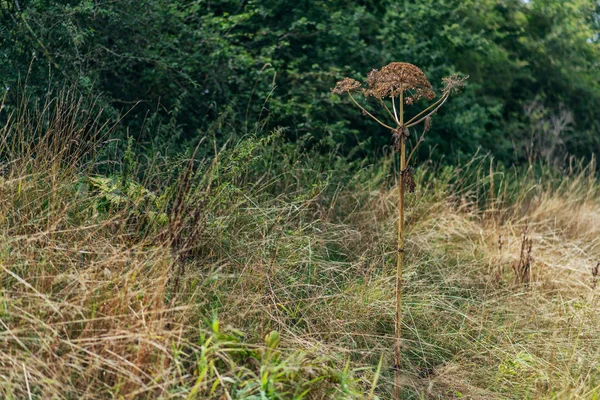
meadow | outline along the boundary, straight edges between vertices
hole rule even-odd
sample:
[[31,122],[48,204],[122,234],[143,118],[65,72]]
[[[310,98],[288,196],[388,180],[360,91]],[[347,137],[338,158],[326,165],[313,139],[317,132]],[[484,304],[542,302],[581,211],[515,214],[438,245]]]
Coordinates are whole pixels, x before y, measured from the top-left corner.
[[[0,182],[0,397],[8,399],[387,399],[392,397],[397,215],[397,163],[391,153],[375,163],[351,163],[334,152],[325,155],[299,151],[276,130],[267,135],[249,134],[224,144],[213,143],[210,157],[200,158],[192,151],[171,157],[141,152],[131,140],[123,154],[113,151],[112,126],[102,122],[76,93],[66,90],[34,108],[29,101],[10,113],[0,132],[1,175]],[[570,157],[562,166],[537,162],[508,169],[487,154],[478,154],[454,167],[425,160],[415,172],[415,192],[406,195],[402,363],[402,397],[408,399],[600,399],[600,284],[600,188],[595,161],[585,162]]]

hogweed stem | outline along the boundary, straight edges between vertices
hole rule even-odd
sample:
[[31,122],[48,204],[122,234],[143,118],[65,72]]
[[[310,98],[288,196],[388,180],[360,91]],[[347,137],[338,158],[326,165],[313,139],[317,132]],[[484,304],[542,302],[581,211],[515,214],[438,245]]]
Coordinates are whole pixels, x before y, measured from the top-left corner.
[[394,128],[382,122],[357,102],[349,92],[348,94],[350,98],[354,103],[356,105],[367,115],[384,127],[393,130]]
[[[394,385],[395,399],[400,399],[401,378],[400,373],[401,351],[401,333],[402,311],[402,298],[403,284],[402,280],[403,264],[404,242],[403,230],[404,226],[404,174],[406,167],[406,161],[405,157],[406,149],[406,137],[402,130],[400,141],[400,170],[398,186],[399,190],[398,215],[397,250],[396,292],[396,311],[395,326],[394,349]],[[403,94],[402,90],[400,94],[399,113],[399,125],[403,126],[404,115],[403,104]]]

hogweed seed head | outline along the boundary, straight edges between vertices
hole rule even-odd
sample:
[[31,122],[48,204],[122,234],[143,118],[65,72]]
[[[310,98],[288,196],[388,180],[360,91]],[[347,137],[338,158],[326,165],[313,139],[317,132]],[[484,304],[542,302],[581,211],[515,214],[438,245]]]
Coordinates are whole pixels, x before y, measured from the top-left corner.
[[[386,118],[381,118],[370,112],[353,97],[352,93],[360,90],[362,84],[353,78],[345,78],[337,83],[332,92],[338,94],[348,93],[350,99],[361,111],[382,126],[392,131],[396,148],[408,138],[408,129],[418,125],[424,123],[424,130],[418,143],[423,142],[423,136],[431,128],[431,116],[437,112],[445,103],[448,98],[462,89],[468,76],[462,77],[454,75],[442,79],[443,86],[442,95],[434,102],[407,121],[403,120],[404,114],[403,104],[396,108],[396,98],[407,105],[411,105],[422,99],[433,100],[436,96],[429,81],[421,69],[412,64],[404,62],[392,62],[379,70],[374,69],[368,74],[365,87],[361,93],[366,97],[373,97],[378,99],[383,109],[391,119],[392,123],[384,122]],[[391,108],[386,103],[385,98],[391,98]]]
[[342,81],[337,82],[336,86],[332,89],[332,93],[338,94],[349,93],[357,91],[361,86],[359,82],[354,79],[345,77]]
[[447,95],[454,94],[458,93],[465,85],[465,81],[470,77],[468,76],[460,77],[456,74],[446,77],[442,79],[444,86],[443,92]]
[[432,100],[435,96],[430,83],[421,69],[412,64],[403,62],[392,62],[379,70],[374,69],[368,74],[367,81],[368,88],[364,90],[365,96],[370,96],[381,99],[388,97],[396,97],[403,93],[406,95],[405,100],[406,104],[412,104],[422,98]]

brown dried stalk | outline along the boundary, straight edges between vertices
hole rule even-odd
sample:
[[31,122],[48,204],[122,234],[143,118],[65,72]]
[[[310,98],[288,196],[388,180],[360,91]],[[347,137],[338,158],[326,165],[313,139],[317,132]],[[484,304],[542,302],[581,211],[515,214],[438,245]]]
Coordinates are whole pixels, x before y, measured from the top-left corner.
[[533,259],[532,254],[532,247],[533,241],[527,235],[527,225],[523,231],[520,255],[519,261],[513,265],[513,270],[515,273],[515,279],[517,283],[522,284],[528,286],[532,279],[532,263]]
[[[423,142],[424,137],[431,125],[431,116],[436,113],[451,95],[457,92],[462,88],[467,77],[461,78],[455,75],[443,79],[444,86],[441,97],[409,120],[404,122],[404,106],[413,104],[422,99],[433,100],[435,95],[430,84],[422,70],[412,64],[401,62],[393,62],[378,70],[374,69],[368,75],[366,85],[362,92],[365,97],[373,97],[377,99],[385,112],[392,122],[388,124],[370,112],[355,99],[352,94],[358,92],[361,87],[359,82],[351,78],[346,78],[338,82],[332,92],[338,94],[347,94],[353,103],[361,109],[365,114],[390,131],[394,140],[394,147],[399,154],[400,162],[400,170],[398,180],[399,200],[398,213],[397,260],[396,283],[396,306],[394,352],[395,400],[400,399],[401,377],[400,378],[401,342],[401,317],[403,284],[402,279],[404,244],[404,202],[405,186],[408,186],[409,192],[413,192],[415,188],[412,172],[407,168],[417,148]],[[423,132],[410,153],[406,158],[406,140],[410,134],[408,129],[424,122]],[[389,99],[392,109],[386,104],[385,99]],[[398,99],[398,109],[395,103]]]
[[592,268],[592,290],[594,290],[596,288],[600,274],[600,262],[598,262],[596,266]]

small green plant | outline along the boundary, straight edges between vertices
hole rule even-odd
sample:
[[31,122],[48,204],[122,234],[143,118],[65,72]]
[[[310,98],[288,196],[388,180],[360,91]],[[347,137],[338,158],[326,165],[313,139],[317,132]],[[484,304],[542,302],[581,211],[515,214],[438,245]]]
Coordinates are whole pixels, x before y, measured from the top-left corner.
[[105,213],[127,210],[131,218],[137,219],[151,225],[164,226],[168,221],[168,217],[164,210],[166,206],[166,199],[165,195],[157,195],[140,184],[132,180],[128,181],[123,185],[119,177],[90,176],[80,180],[87,185],[95,201],[95,205],[98,211]]
[[[431,116],[437,112],[450,96],[464,86],[465,79],[454,75],[443,79],[444,86],[442,96],[436,101],[406,121],[403,107],[413,105],[422,99],[433,100],[436,96],[430,83],[421,69],[410,63],[398,62],[393,62],[378,70],[374,69],[368,75],[365,88],[357,81],[351,78],[346,78],[338,82],[332,92],[338,94],[347,94],[353,103],[357,106],[368,116],[392,132],[395,150],[399,153],[400,165],[398,184],[399,195],[398,216],[396,296],[395,336],[394,345],[394,367],[395,399],[400,399],[400,356],[402,291],[403,285],[402,278],[404,243],[404,208],[405,188],[408,187],[409,192],[413,192],[415,187],[409,167],[411,159],[419,145],[423,142],[424,136],[431,127]],[[354,98],[353,93],[357,92],[362,88],[363,96],[377,99],[382,109],[392,121],[387,123],[370,112]],[[424,125],[422,133],[407,157],[406,152],[406,141],[409,137],[409,129],[421,124]]]

